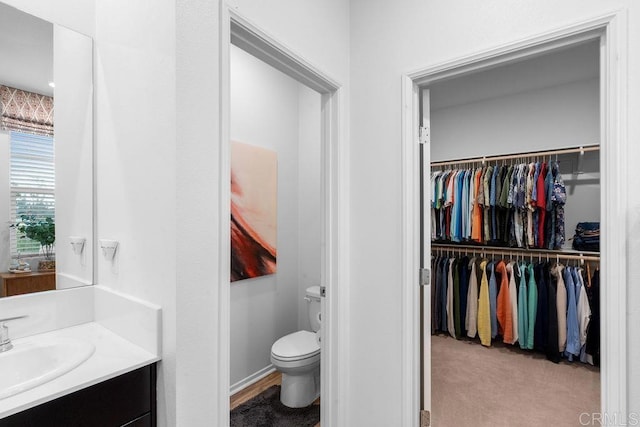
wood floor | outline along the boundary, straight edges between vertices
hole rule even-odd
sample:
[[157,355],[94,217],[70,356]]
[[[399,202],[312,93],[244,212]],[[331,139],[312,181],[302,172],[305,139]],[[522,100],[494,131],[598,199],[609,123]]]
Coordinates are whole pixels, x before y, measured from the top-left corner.
[[[275,371],[264,378],[231,396],[230,401],[230,409],[232,410],[238,406],[256,396],[272,386],[281,384],[281,373],[276,371]],[[320,397],[312,404],[319,405],[320,403]],[[320,423],[318,423],[315,427],[320,427]]]

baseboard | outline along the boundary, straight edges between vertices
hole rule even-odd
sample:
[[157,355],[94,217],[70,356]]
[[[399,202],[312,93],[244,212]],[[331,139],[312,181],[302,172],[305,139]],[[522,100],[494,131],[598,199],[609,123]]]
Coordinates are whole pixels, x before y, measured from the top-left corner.
[[234,395],[236,393],[253,384],[275,371],[275,367],[271,364],[262,369],[239,381],[234,384],[230,386],[230,395]]

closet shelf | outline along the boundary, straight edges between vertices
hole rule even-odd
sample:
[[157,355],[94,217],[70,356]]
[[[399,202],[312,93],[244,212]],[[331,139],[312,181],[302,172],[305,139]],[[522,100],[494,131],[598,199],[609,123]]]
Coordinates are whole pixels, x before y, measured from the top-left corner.
[[570,148],[553,150],[547,150],[528,152],[524,152],[513,154],[477,157],[435,162],[431,162],[430,166],[435,167],[466,164],[473,163],[481,163],[505,160],[513,160],[534,157],[538,157],[577,153],[582,153],[600,150],[600,146],[597,144],[591,145]]
[[448,251],[460,253],[465,252],[469,252],[493,254],[499,254],[523,256],[529,256],[533,258],[542,258],[571,260],[593,261],[600,262],[600,253],[596,252],[569,250],[549,250],[532,248],[528,249],[524,248],[511,248],[476,245],[450,244],[444,243],[432,242],[431,244],[432,248],[442,251]]

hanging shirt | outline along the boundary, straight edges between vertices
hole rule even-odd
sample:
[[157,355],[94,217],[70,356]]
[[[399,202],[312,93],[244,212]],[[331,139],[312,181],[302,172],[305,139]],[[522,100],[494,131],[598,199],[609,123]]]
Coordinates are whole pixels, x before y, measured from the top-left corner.
[[554,193],[553,197],[555,216],[555,238],[554,249],[561,249],[565,242],[565,229],[564,206],[566,202],[566,190],[557,161],[554,165]]
[[540,163],[536,161],[532,185],[532,203],[531,201],[532,209],[533,227],[532,231],[534,243],[534,247],[539,247],[539,237],[538,233],[539,221],[539,211],[537,207],[537,183],[540,172]]
[[490,215],[490,184],[491,178],[493,174],[493,166],[489,166],[485,169],[485,173],[483,178],[484,192],[484,213],[483,217],[484,223],[484,231],[483,235],[485,240],[491,240],[491,233],[490,226],[491,222]]
[[577,312],[576,290],[573,278],[572,267],[566,267],[564,271],[564,279],[567,295],[567,342],[565,352],[565,356],[569,358],[569,360],[573,360],[573,356],[579,356],[580,352],[580,345],[579,326]]
[[432,256],[431,259],[431,323],[431,334],[433,335],[436,333],[438,320],[437,315],[437,298],[437,280],[438,276],[437,272],[439,257]]
[[567,334],[567,293],[563,275],[564,266],[562,264],[558,264],[551,269],[551,274],[556,277],[557,281],[556,300],[558,324],[558,349],[561,354],[566,349]]
[[535,208],[532,203],[533,178],[535,171],[535,163],[528,164],[528,170],[526,178],[526,203],[527,225],[526,229],[527,245],[529,247],[535,247],[533,228],[534,223],[532,215]]
[[497,283],[495,275],[495,263],[491,262],[487,265],[488,274],[490,274],[489,281],[490,308],[491,326],[491,338],[494,339],[497,335],[498,331],[497,312]]
[[545,193],[547,197],[546,202],[546,207],[548,219],[545,225],[545,241],[548,249],[553,249],[555,241],[555,216],[553,210],[553,173],[552,168],[553,164],[550,163],[545,180]]
[[472,240],[478,242],[483,242],[483,211],[480,200],[484,200],[483,192],[482,177],[483,171],[482,169],[478,169],[475,174],[474,179],[474,192],[475,198],[473,206],[473,220],[471,236]]
[[522,218],[522,212],[524,208],[524,171],[527,165],[518,165],[517,172],[513,172],[516,176],[514,191],[514,201],[513,218],[515,239],[518,247],[524,247],[524,226]]
[[469,174],[469,221],[469,228],[467,231],[467,239],[473,239],[472,232],[473,234],[474,220],[475,222],[474,216],[476,201],[476,171],[472,170]]
[[477,258],[473,258],[469,261],[470,271],[467,299],[467,305],[465,321],[465,327],[467,331],[467,336],[471,338],[475,337],[477,333],[478,305],[478,285],[476,264]]
[[446,227],[446,215],[445,208],[446,190],[448,179],[451,175],[451,171],[449,170],[442,175],[440,179],[438,203],[437,209],[440,211],[439,218],[440,228],[439,239],[445,239],[447,234]]
[[537,199],[536,204],[538,212],[538,227],[537,231],[538,235],[538,247],[542,248],[546,248],[545,233],[545,223],[547,210],[546,209],[546,201],[547,199],[545,191],[545,179],[547,172],[547,164],[543,162],[541,165],[540,170],[536,184],[537,192]]
[[540,171],[540,164],[539,162],[535,162],[534,167],[534,172],[532,184],[532,193],[531,198],[533,207],[537,206],[537,199],[538,201],[537,192],[537,183]]
[[440,290],[441,292],[440,301],[441,305],[440,312],[441,316],[440,325],[441,331],[447,332],[448,321],[447,316],[447,301],[448,281],[449,259],[443,257],[442,261],[441,275],[442,273]]
[[500,202],[502,187],[502,182],[504,178],[504,174],[506,171],[506,166],[496,166],[497,171],[495,175],[495,201],[494,206],[500,206]]
[[453,241],[458,242],[462,241],[463,235],[462,231],[464,226],[463,222],[464,202],[464,179],[466,171],[462,170],[457,174],[456,201],[455,207],[457,222]]
[[459,302],[460,310],[460,330],[457,329],[458,335],[460,337],[464,335],[464,331],[466,331],[466,317],[468,301],[469,273],[469,258],[466,256],[462,258],[460,265],[460,285],[459,294],[460,304]]
[[437,171],[431,174],[431,180],[431,236],[432,240],[437,238],[436,208],[437,192],[437,186],[438,178],[442,173],[441,171]]
[[453,277],[457,259],[453,258],[449,260],[449,264],[448,279],[446,307],[447,317],[447,330],[454,339],[456,335],[455,327],[454,308],[454,300],[453,296],[454,292],[454,279]]
[[495,165],[491,179],[490,186],[490,195],[491,217],[491,240],[495,240],[498,238],[497,233],[496,203],[497,182],[501,167]]
[[551,270],[557,270],[554,266],[554,268],[550,270],[546,264],[544,268],[545,279],[547,280],[548,288],[548,299],[547,303],[548,311],[548,331],[546,349],[546,353],[547,359],[555,363],[559,363],[560,359],[559,340],[559,331],[557,307],[557,291],[558,285],[557,274],[552,274],[551,275]]
[[544,263],[540,263],[535,266],[534,273],[538,290],[538,299],[536,321],[534,331],[534,348],[539,351],[544,351],[546,347],[546,338],[548,334],[548,317],[547,300],[548,302],[546,276],[544,272]]
[[502,189],[504,185],[505,178],[508,172],[508,166],[504,166],[500,168],[500,172],[496,180],[497,185],[496,198],[496,222],[497,232],[496,232],[498,241],[503,242],[507,241],[504,228],[505,226],[505,220],[507,213],[502,203]]
[[444,206],[445,228],[445,233],[444,237],[451,240],[451,224],[453,219],[452,216],[452,207],[454,202],[455,194],[455,181],[456,171],[452,171],[447,178],[446,189],[446,194]]
[[518,326],[519,344],[522,349],[526,349],[528,340],[527,336],[528,332],[528,314],[527,309],[528,305],[527,300],[528,295],[527,288],[527,281],[525,276],[526,272],[526,266],[524,263],[520,266],[516,265],[519,270],[518,308]]
[[581,348],[580,361],[584,363],[586,362],[586,345],[587,335],[591,314],[591,312],[583,278],[582,273],[582,269],[575,269],[577,280],[578,278],[577,284],[578,290],[576,291],[577,297],[577,313],[579,326],[580,344]]
[[515,191],[517,188],[517,177],[518,165],[514,166],[511,166],[510,181],[507,199],[507,203],[509,207],[513,206],[515,203]]
[[600,315],[599,270],[596,269],[591,280],[591,286],[586,288],[592,314],[589,329],[587,333],[586,354],[591,356],[592,362],[595,366],[599,366],[600,358]]
[[454,201],[455,194],[454,190],[455,182],[455,176],[458,171],[451,171],[447,177],[444,201],[444,206],[447,207],[452,205]]
[[471,172],[469,170],[465,170],[462,176],[462,189],[461,200],[462,204],[461,211],[461,240],[467,240],[469,236],[468,236],[467,232],[470,218],[469,213],[469,184],[468,177]]
[[506,168],[506,172],[503,179],[499,205],[503,208],[508,208],[509,206],[508,202],[511,182],[512,178],[513,170],[513,165],[511,165]]
[[489,286],[486,268],[488,261],[484,259],[480,264],[482,275],[478,303],[478,333],[482,345],[487,346],[491,346],[491,320],[490,307]]
[[526,349],[534,349],[534,339],[536,318],[537,314],[538,296],[538,291],[535,279],[533,262],[528,265],[528,277],[529,275],[528,284],[527,305],[528,327]]
[[461,335],[460,312],[460,272],[461,260],[456,259],[453,266],[453,307],[454,329],[454,337],[458,339]]
[[450,204],[451,212],[451,220],[449,233],[451,240],[455,241],[459,241],[459,238],[457,237],[457,233],[459,218],[459,197],[458,193],[459,183],[459,179],[458,179],[460,171],[455,170],[451,179],[452,185],[452,203]]
[[512,328],[513,324],[511,309],[511,302],[509,284],[509,279],[505,262],[501,260],[497,263],[496,270],[500,278],[500,288],[497,299],[497,317],[499,329],[499,334],[501,334],[505,343],[511,344],[513,341],[513,332]]
[[510,262],[506,267],[509,277],[509,292],[511,312],[512,322],[512,339],[508,344],[514,344],[519,339],[518,330],[518,299],[514,267],[517,268],[517,266],[514,262]]
[[520,167],[520,173],[518,177],[518,208],[523,211],[527,208],[527,174],[529,171],[529,166],[526,164],[522,164]]

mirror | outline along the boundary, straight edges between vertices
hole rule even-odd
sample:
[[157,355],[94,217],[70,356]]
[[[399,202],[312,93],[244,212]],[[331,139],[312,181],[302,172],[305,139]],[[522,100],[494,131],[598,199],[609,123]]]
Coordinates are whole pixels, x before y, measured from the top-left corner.
[[93,220],[93,44],[90,37],[0,3],[0,274],[0,297],[93,284],[93,250],[94,229]]

